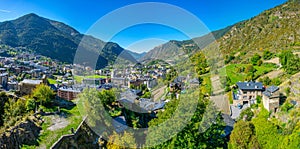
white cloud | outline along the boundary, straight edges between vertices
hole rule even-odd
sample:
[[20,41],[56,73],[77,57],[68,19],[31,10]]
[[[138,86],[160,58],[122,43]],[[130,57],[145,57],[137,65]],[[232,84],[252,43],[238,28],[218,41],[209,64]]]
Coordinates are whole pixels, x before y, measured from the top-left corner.
[[0,12],[5,13],[10,13],[11,11],[3,9],[0,9]]

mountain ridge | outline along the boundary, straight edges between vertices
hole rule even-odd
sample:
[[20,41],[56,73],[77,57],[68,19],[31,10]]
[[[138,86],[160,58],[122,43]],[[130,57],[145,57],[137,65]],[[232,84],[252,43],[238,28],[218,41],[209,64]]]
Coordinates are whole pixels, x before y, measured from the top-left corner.
[[192,53],[204,48],[211,43],[216,40],[220,38],[226,33],[230,30],[233,25],[218,30],[216,30],[202,36],[194,38],[190,40],[176,41],[178,40],[171,40],[168,42],[161,45],[155,47],[146,53],[147,54],[140,59],[142,61],[154,59],[166,59],[173,58],[177,55],[179,54],[183,54],[192,52]]
[[[14,47],[24,47],[28,48],[32,50],[36,53],[64,62],[72,63],[74,59],[77,50],[80,44],[82,49],[86,52],[91,52],[92,55],[99,55],[98,59],[97,57],[96,69],[102,68],[113,62],[121,53],[124,58],[134,62],[137,61],[121,47],[117,44],[112,42],[105,42],[92,36],[79,33],[77,30],[61,22],[56,21],[41,17],[33,13],[30,13],[14,20],[1,22],[0,25],[0,44],[8,45]],[[85,61],[78,61],[83,64]],[[81,59],[85,60],[89,61],[89,59]]]

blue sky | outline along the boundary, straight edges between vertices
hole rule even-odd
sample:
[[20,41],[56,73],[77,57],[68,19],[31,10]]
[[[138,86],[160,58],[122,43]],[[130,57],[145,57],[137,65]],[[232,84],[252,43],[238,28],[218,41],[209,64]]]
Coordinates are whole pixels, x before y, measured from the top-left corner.
[[[41,16],[63,22],[73,27],[82,33],[86,33],[93,24],[100,18],[112,11],[130,4],[145,2],[149,2],[150,1],[126,0],[93,0],[87,1],[65,0],[64,1],[58,0],[40,1],[42,0],[0,0],[0,21],[11,20],[29,13],[35,13]],[[268,1],[260,0],[189,0],[185,1],[181,0],[153,0],[150,2],[159,2],[171,4],[182,8],[197,16],[211,31],[223,28],[227,26],[243,20],[248,19],[266,10],[285,2],[287,0],[272,0]],[[173,28],[166,26],[155,24],[140,24],[127,28],[119,33],[110,40],[116,42],[122,46],[136,52],[147,51],[154,47],[169,40],[184,40],[190,38],[181,32]],[[157,9],[159,10],[153,10],[154,12],[164,14],[166,10]],[[202,36],[205,32],[200,32],[192,36]],[[120,16],[120,21],[127,18]],[[98,38],[102,39],[100,35],[94,34]],[[174,15],[174,19],[178,16]]]

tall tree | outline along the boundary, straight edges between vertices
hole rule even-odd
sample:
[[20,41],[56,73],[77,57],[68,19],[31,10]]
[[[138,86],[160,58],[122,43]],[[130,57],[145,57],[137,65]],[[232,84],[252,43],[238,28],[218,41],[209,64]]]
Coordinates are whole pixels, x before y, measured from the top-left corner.
[[256,144],[255,131],[254,125],[250,122],[244,121],[242,120],[238,122],[234,125],[234,128],[230,136],[230,140],[229,145],[230,148],[237,148],[242,149],[249,148],[250,141],[252,145]]
[[32,93],[33,93],[32,97],[36,98],[37,102],[40,102],[41,105],[45,105],[49,104],[54,97],[55,94],[54,93],[50,87],[46,85],[42,84],[40,85],[39,85],[34,89]]

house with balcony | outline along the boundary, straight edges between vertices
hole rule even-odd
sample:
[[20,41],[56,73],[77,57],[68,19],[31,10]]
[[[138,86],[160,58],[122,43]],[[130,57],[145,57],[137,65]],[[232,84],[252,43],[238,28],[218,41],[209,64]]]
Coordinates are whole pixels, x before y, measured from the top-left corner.
[[254,104],[256,103],[256,99],[258,96],[262,96],[262,94],[265,89],[262,83],[260,82],[255,82],[251,81],[249,82],[239,82],[235,85],[237,85],[237,91],[238,92],[234,93],[234,97],[233,104],[236,106],[247,104]]
[[81,92],[81,88],[70,87],[64,86],[60,88],[59,88],[57,92],[57,96],[60,98],[67,100],[72,100],[76,98],[77,98],[78,94],[82,93]]

